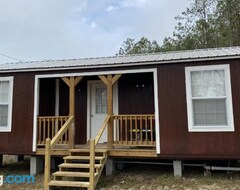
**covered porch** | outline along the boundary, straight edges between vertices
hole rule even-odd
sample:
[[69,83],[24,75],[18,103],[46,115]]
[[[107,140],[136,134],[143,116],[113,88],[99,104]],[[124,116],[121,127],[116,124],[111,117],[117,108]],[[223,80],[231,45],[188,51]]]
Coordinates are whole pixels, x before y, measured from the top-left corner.
[[[96,137],[102,130],[102,134],[99,143],[107,144],[107,148],[111,150],[123,148],[124,149],[129,148],[148,148],[152,150],[156,149],[156,127],[154,101],[154,88],[153,73],[142,73],[138,74],[118,74],[91,76],[75,76],[47,78],[39,78],[39,99],[38,112],[36,122],[36,153],[41,154],[45,148],[46,138],[54,139],[61,129],[66,128],[62,136],[56,144],[55,149],[57,149],[56,155],[62,151],[72,148],[79,147],[80,145],[89,144],[89,140]],[[90,102],[92,91],[91,86],[91,81],[97,81],[101,83],[100,93],[100,97],[97,97],[97,92],[92,98],[97,100]],[[93,112],[100,113],[102,119],[97,120],[97,123],[92,122]],[[125,83],[132,83],[127,80],[135,78],[131,85]],[[89,110],[93,107],[94,110]],[[90,104],[95,104],[94,106]]]
[[[133,157],[150,158],[157,157],[157,140],[159,136],[156,114],[156,108],[157,106],[154,79],[154,72],[144,72],[140,73],[112,74],[89,76],[76,76],[52,77],[47,76],[38,78],[38,112],[36,120],[36,155],[45,155],[45,190],[50,186],[64,186],[67,184],[72,187],[81,185],[90,189],[94,189],[108,158],[115,157]],[[51,156],[64,156],[65,162],[64,167],[75,167],[75,165],[89,169],[89,173],[81,173],[65,171],[60,170],[52,175],[82,177],[90,178],[88,182],[73,182],[59,181],[54,176],[54,180],[50,180],[50,164]],[[90,164],[68,164],[69,160],[71,161],[78,162],[83,159]],[[50,107],[54,101],[55,106]]]

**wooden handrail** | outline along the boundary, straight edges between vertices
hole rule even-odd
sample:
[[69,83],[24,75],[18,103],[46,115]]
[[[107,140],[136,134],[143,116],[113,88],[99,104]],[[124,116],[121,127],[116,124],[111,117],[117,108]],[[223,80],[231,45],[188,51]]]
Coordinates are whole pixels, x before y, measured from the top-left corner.
[[69,116],[39,116],[36,118],[41,119],[55,119],[64,118],[68,119]]
[[62,137],[65,133],[70,127],[73,122],[74,118],[73,116],[70,116],[63,126],[61,128],[57,133],[52,140],[49,138],[46,139],[45,150],[45,157],[44,180],[44,190],[48,190],[48,184],[50,181],[50,166],[51,156],[51,152],[54,147]]
[[144,117],[148,116],[146,117],[150,116],[154,117],[156,115],[152,114],[121,114],[117,115],[113,115],[113,118],[120,117],[139,117],[137,118]]
[[105,130],[110,118],[110,115],[107,115],[98,133],[95,138],[95,145],[97,145],[102,135]]
[[99,141],[103,133],[108,125],[110,118],[111,118],[110,115],[107,115],[98,133],[95,138],[90,139],[90,178],[89,176],[90,185],[89,189],[92,190],[94,190],[95,186],[95,148]]
[[70,116],[69,118],[57,133],[53,138],[51,141],[51,147],[54,147],[56,144],[67,130],[68,130],[73,120],[73,116]]

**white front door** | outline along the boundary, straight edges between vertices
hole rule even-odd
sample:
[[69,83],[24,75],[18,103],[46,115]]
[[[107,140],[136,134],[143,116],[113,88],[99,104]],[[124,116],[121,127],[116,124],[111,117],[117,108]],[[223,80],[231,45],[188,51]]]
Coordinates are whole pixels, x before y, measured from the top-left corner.
[[[89,93],[88,98],[91,100],[88,102],[89,106],[87,107],[91,109],[88,112],[90,116],[89,122],[88,133],[88,139],[93,138],[95,138],[101,127],[107,114],[107,90],[106,85],[102,83],[104,82],[98,81],[90,81],[88,86],[89,90]],[[113,88],[113,102],[114,100],[113,107],[114,113],[118,114],[117,113],[117,101],[118,103],[117,96],[117,83],[116,83]],[[100,140],[99,139],[99,143],[107,142],[107,130],[105,130]]]

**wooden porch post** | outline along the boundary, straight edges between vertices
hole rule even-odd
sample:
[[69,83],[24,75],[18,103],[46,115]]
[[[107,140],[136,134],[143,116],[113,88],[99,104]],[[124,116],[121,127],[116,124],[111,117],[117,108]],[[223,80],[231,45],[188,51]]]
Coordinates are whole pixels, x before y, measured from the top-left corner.
[[70,115],[74,116],[74,120],[72,125],[69,129],[69,144],[70,148],[74,148],[75,140],[75,92],[74,77],[70,77],[69,95],[69,115],[72,116]]
[[112,79],[112,75],[108,75],[107,78],[107,98],[108,104],[107,109],[107,113],[110,117],[110,118],[108,126],[108,149],[112,149],[113,147],[113,90]]
[[107,109],[107,113],[110,117],[108,125],[108,149],[112,149],[113,147],[113,140],[114,142],[113,135],[113,86],[116,81],[122,76],[120,75],[115,75],[114,77],[111,75],[107,75],[107,77],[103,76],[99,76],[100,79],[104,82],[107,87],[107,105],[108,103]]
[[69,86],[69,116],[73,116],[74,118],[73,124],[72,125],[69,129],[69,144],[70,148],[74,148],[75,142],[75,86],[81,81],[83,77],[73,77],[67,78],[65,77],[61,79]]

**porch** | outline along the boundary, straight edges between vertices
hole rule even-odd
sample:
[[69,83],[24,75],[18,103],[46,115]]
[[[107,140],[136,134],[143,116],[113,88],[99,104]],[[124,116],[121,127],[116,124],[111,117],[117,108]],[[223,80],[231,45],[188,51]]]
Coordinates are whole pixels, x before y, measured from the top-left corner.
[[[106,162],[108,157],[131,157],[152,158],[157,156],[156,145],[156,138],[159,133],[156,130],[156,120],[154,112],[153,82],[151,78],[149,84],[141,84],[141,94],[148,93],[148,97],[140,97],[144,100],[149,97],[149,101],[140,102],[136,102],[133,109],[141,105],[142,109],[135,112],[123,113],[130,111],[126,109],[119,114],[118,111],[114,111],[114,104],[116,104],[116,98],[114,95],[114,86],[122,75],[121,74],[109,75],[100,75],[89,78],[96,81],[97,76],[101,80],[101,85],[98,89],[93,85],[87,88],[91,100],[87,99],[88,103],[87,107],[91,107],[91,111],[87,111],[87,117],[90,121],[90,128],[82,125],[80,131],[87,131],[87,136],[76,131],[80,129],[77,124],[76,100],[78,93],[84,93],[81,88],[77,88],[78,84],[82,81],[83,76],[64,77],[56,79],[56,85],[55,102],[55,112],[54,116],[47,116],[46,108],[44,102],[45,97],[48,92],[42,92],[44,89],[44,84],[48,85],[49,81],[46,82],[38,80],[41,85],[40,88],[39,105],[39,115],[36,120],[36,155],[45,155],[45,190],[50,186],[64,186],[85,187],[89,189],[94,189]],[[62,170],[53,174],[54,180],[50,182],[50,160],[52,155],[57,156],[64,156],[65,161],[63,165],[69,169],[63,172]],[[59,103],[59,94],[60,90],[58,85],[60,81],[65,83],[65,89],[68,87],[68,92],[67,97],[68,101],[68,114],[60,116],[60,108],[66,106]],[[89,178],[89,182],[74,182],[58,181],[58,176],[73,177],[85,177]],[[89,168],[88,173],[69,172],[70,167],[74,167]],[[86,142],[77,142],[78,133],[86,138]],[[76,164],[83,159],[90,164]],[[134,98],[139,98],[133,95],[130,102],[134,102]],[[134,84],[135,88],[139,88],[139,84]],[[93,122],[92,117],[99,118]],[[144,89],[146,85],[150,91]],[[146,104],[148,106],[143,106],[141,104]],[[87,82],[90,81],[88,76]],[[139,92],[138,96],[142,96]]]

